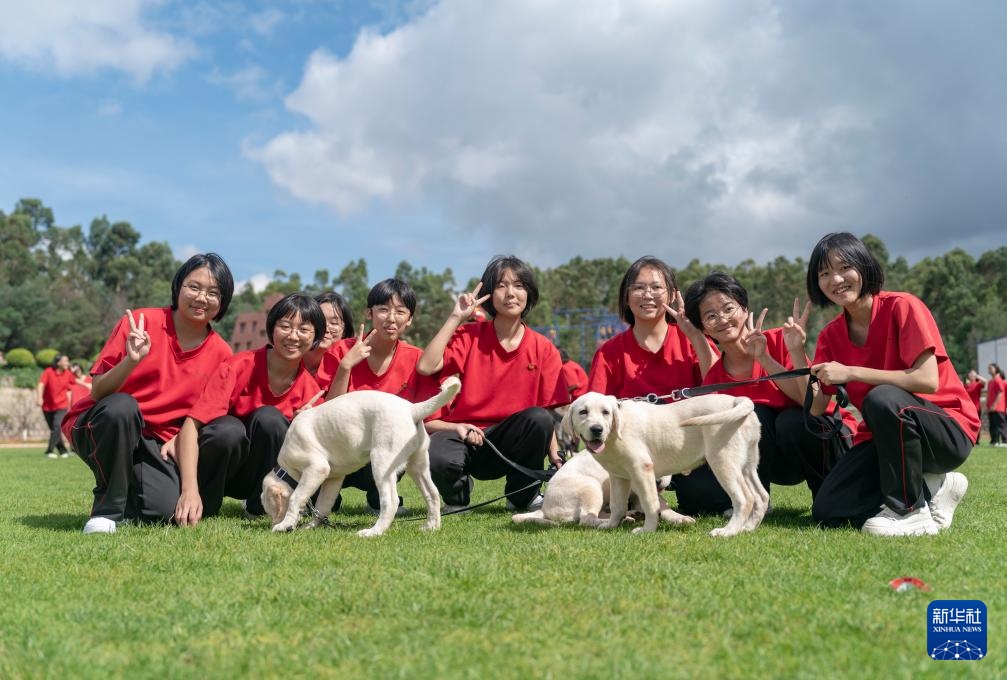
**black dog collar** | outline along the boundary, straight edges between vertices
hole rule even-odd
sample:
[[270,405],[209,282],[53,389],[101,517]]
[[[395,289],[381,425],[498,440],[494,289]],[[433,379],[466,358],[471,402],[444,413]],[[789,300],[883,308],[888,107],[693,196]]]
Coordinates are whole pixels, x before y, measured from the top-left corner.
[[298,481],[287,471],[277,464],[273,469],[274,474],[282,481],[288,484],[292,489],[296,489],[298,485]]

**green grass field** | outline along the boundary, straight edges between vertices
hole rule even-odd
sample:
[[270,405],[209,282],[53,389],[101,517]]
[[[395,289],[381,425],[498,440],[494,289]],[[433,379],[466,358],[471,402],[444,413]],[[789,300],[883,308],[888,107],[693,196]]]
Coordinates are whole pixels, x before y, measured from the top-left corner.
[[[724,520],[706,517],[689,529],[666,526],[649,535],[568,528],[515,528],[501,503],[466,515],[445,517],[441,532],[418,532],[419,522],[397,523],[381,539],[359,539],[354,532],[372,523],[361,493],[350,489],[333,528],[272,535],[266,521],[245,521],[236,502],[227,501],[222,517],[204,521],[197,528],[123,527],[116,535],[81,535],[90,504],[91,474],[80,460],[47,460],[38,449],[0,449],[0,602],[0,677],[105,677],[580,678],[826,678],[1007,677],[1005,544],[1007,533],[1007,451],[982,447],[961,468],[972,484],[951,529],[935,537],[879,539],[850,530],[824,531],[811,527],[805,488],[773,488],[774,511],[754,534],[715,540],[706,533]],[[926,651],[926,607],[933,599],[981,599],[988,606],[988,658],[970,663],[932,662]],[[887,581],[903,575],[920,577],[933,592],[894,592]],[[419,511],[419,494],[408,478],[399,486],[408,507]],[[496,496],[502,484],[480,483],[475,500]]]

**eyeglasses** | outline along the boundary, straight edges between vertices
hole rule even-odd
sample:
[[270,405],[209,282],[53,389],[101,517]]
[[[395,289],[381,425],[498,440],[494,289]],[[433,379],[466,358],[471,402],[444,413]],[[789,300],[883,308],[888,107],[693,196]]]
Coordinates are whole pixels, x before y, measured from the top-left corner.
[[206,300],[211,303],[220,303],[221,299],[221,294],[219,290],[215,289],[205,289],[198,285],[193,283],[187,283],[182,286],[183,289],[191,298],[196,299],[203,295],[204,295]]
[[715,324],[720,320],[726,321],[731,319],[738,311],[742,307],[732,304],[728,304],[719,311],[720,312],[711,311],[704,313],[701,318],[704,326],[711,326]]
[[330,319],[326,319],[326,324],[327,328],[331,329],[344,328],[344,323],[342,319],[338,317],[335,317]]
[[280,322],[275,325],[274,329],[281,334],[288,336],[295,333],[302,338],[313,338],[315,330],[313,326],[307,325],[302,325],[297,327],[285,322]]
[[655,297],[662,297],[668,289],[664,285],[658,284],[632,284],[629,288],[630,295],[640,297],[644,296],[648,291]]
[[410,314],[409,310],[404,307],[391,307],[384,305],[377,305],[371,308],[373,314],[378,317],[383,318],[388,318],[390,317],[396,320],[403,320],[408,318]]

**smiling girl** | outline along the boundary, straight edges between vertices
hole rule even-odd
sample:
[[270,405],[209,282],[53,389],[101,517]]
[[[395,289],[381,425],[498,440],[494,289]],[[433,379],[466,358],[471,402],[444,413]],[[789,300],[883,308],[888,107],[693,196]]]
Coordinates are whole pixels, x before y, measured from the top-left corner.
[[[430,453],[431,475],[447,505],[446,510],[469,506],[470,478],[488,480],[506,477],[505,493],[509,494],[508,508],[535,509],[542,499],[532,479],[506,465],[484,443],[488,438],[505,456],[529,469],[541,470],[546,456],[557,466],[562,464],[553,432],[555,419],[547,409],[569,403],[559,352],[549,340],[526,325],[524,319],[538,301],[539,292],[531,268],[515,256],[498,256],[489,263],[473,292],[460,295],[449,317],[422,354],[416,369],[423,375],[461,376],[462,391],[440,419],[426,423],[431,435]],[[464,324],[481,305],[492,320]],[[481,289],[488,293],[479,298]]]
[[96,477],[91,515],[84,528],[85,533],[112,533],[123,519],[146,521],[170,521],[174,515],[183,483],[191,489],[196,479],[181,480],[174,453],[176,436],[186,415],[201,393],[207,377],[232,354],[229,345],[209,325],[226,314],[233,292],[233,279],[230,270],[218,254],[193,255],[173,276],[171,307],[128,310],[106,342],[92,368],[92,394],[73,404],[63,423],[63,431]]
[[[845,385],[852,404],[860,410],[863,420],[856,433],[854,448],[833,468],[816,497],[811,512],[822,525],[835,526],[851,522],[866,533],[885,536],[933,534],[950,526],[955,508],[967,490],[967,478],[953,471],[963,463],[979,438],[979,416],[952,365],[931,312],[922,301],[909,293],[881,291],[884,275],[879,262],[861,241],[850,233],[833,233],[821,238],[811,254],[807,276],[808,297],[818,306],[838,305],[842,312],[819,333],[812,372],[825,386]],[[827,388],[816,396],[812,413],[822,414],[830,398]]]
[[[278,301],[267,314],[266,330],[271,343],[260,349],[240,352],[214,370],[199,399],[191,408],[178,436],[177,458],[183,477],[183,490],[177,504],[175,520],[181,526],[194,525],[202,518],[217,515],[225,495],[243,500],[247,515],[263,515],[260,499],[263,479],[275,464],[287,430],[294,415],[322,396],[321,390],[301,361],[325,333],[325,319],[319,306],[311,296],[295,292]],[[185,483],[195,478],[199,485]]]

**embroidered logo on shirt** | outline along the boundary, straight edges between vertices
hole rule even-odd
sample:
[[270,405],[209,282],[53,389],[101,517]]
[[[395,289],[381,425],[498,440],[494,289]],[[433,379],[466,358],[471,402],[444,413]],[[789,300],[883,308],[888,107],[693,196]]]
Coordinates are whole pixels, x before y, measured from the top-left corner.
[[532,362],[533,363],[529,363],[527,367],[529,371],[533,371],[536,370],[537,366],[536,364]]

